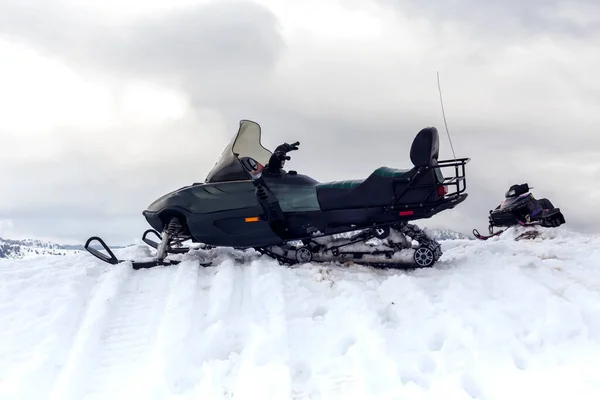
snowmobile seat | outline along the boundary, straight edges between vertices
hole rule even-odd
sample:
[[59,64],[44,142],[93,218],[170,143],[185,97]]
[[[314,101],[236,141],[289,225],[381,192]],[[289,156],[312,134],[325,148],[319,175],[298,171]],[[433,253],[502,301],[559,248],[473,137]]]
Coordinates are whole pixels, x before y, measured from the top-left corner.
[[[380,167],[373,172],[373,174],[383,177],[388,178],[400,179],[404,178],[408,182],[411,177],[413,173],[412,170],[403,170],[386,167]],[[353,189],[357,187],[365,181],[365,179],[354,179],[352,180],[345,180],[322,183],[318,185],[320,189],[335,189],[346,190]]]
[[408,182],[412,177],[414,173],[414,169],[404,169],[404,170],[387,167],[381,167],[374,171],[374,174],[384,177],[389,178],[400,179],[404,179]]
[[354,180],[349,180],[333,181],[319,184],[318,187],[322,189],[324,188],[333,189],[339,189],[344,190],[349,189],[353,189],[360,185],[360,184],[364,182],[364,180],[360,180],[356,179]]
[[[415,138],[411,147],[410,155],[414,168],[403,170],[386,167],[380,167],[363,180],[350,180],[322,183],[317,185],[317,192],[318,200],[322,210],[330,210],[344,208],[355,208],[388,206],[393,202],[396,196],[400,195],[415,176],[418,170],[422,168],[437,165],[437,159],[439,152],[439,139],[436,127],[422,129]],[[438,168],[432,168],[432,173],[420,176],[418,184],[421,187],[408,190],[402,196],[403,202],[422,202],[427,192],[431,192],[431,185],[435,185],[444,181]]]

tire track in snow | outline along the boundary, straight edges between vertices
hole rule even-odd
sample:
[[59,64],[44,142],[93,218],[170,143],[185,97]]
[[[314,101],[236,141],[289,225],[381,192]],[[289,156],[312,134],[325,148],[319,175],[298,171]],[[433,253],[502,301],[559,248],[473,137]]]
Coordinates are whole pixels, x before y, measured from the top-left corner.
[[50,396],[51,399],[61,399],[80,398],[81,394],[78,386],[73,386],[73,382],[81,382],[85,381],[89,367],[89,361],[93,356],[100,341],[101,334],[109,323],[110,317],[117,306],[116,301],[132,272],[132,268],[117,266],[110,269],[98,285],[87,306],[81,319],[81,323],[73,336],[74,338],[68,354],[65,366],[59,372]]
[[310,267],[286,270],[284,285],[285,301],[288,306],[286,310],[289,353],[291,395],[294,400],[325,398],[352,398],[360,388],[360,382],[357,377],[352,357],[347,353],[357,340],[352,333],[356,315],[353,310],[339,307],[347,295],[340,289],[326,267]]
[[179,394],[192,388],[197,378],[197,373],[189,355],[195,346],[196,342],[201,339],[208,301],[208,291],[214,277],[214,268],[205,268],[200,266],[195,262],[178,264],[176,275],[171,285],[170,295],[167,300],[163,316],[157,330],[156,339],[146,362],[146,367],[139,372],[131,384],[131,388],[137,398],[150,399],[154,398],[161,399],[167,397],[171,394]]
[[356,327],[351,334],[352,340],[346,353],[354,363],[356,375],[360,378],[357,390],[352,394],[363,398],[372,397],[382,399],[402,397],[402,383],[398,360],[390,355],[388,339],[395,340],[387,334],[389,330],[393,331],[396,327],[394,310],[390,307],[391,303],[381,298],[377,290],[379,285],[385,285],[385,282],[371,281],[368,288],[354,287],[352,291],[356,293],[353,297],[357,300],[352,304],[347,307],[355,310],[356,317],[354,321]]
[[217,398],[228,397],[235,391],[235,377],[240,359],[246,343],[247,329],[247,318],[244,314],[245,309],[248,305],[248,297],[250,280],[247,276],[250,267],[237,264],[232,259],[228,259],[218,266],[208,296],[208,304],[204,329],[198,339],[198,345],[195,349],[193,362],[198,371],[198,381],[194,394],[199,397]]
[[[0,397],[19,386],[19,395],[14,391],[11,397],[30,397],[49,396],[56,385],[56,381],[61,379],[61,371],[72,353],[77,336],[82,329],[86,329],[86,315],[95,308],[97,313],[102,313],[102,309],[94,306],[94,301],[98,296],[109,295],[119,290],[119,283],[122,279],[123,271],[108,268],[103,272],[100,263],[90,264],[87,260],[82,262],[80,257],[68,257],[74,262],[65,264],[61,257],[29,260],[20,260],[14,263],[17,267],[17,274],[10,283],[23,287],[18,290],[19,297],[8,298],[2,295],[3,305],[8,310],[13,310],[7,314],[14,317],[7,327],[8,335],[1,340],[0,353],[3,345],[7,346],[18,356],[7,362],[8,371],[5,382],[0,381]],[[2,369],[0,362],[0,375]]]
[[198,383],[192,395],[199,398],[288,398],[290,392],[289,385],[285,381],[290,379],[287,364],[287,335],[285,329],[285,322],[282,279],[279,266],[264,265],[264,259],[243,265],[235,264],[229,261],[219,266],[209,296],[210,303],[205,321],[206,327],[199,338],[200,344],[196,350],[195,364],[199,368]]
[[291,394],[291,382],[289,362],[289,341],[285,314],[286,304],[284,293],[284,283],[283,272],[286,269],[273,260],[266,261],[264,259],[253,263],[247,267],[251,278],[251,283],[246,302],[248,319],[245,324],[249,328],[247,345],[243,350],[241,363],[237,378],[236,397],[241,395],[250,399],[258,398],[263,399],[276,399],[289,398]]
[[128,394],[131,379],[137,375],[144,366],[145,358],[154,339],[171,288],[170,284],[174,278],[176,269],[171,267],[132,271],[119,296],[113,299],[115,303],[110,320],[103,331],[97,332],[95,340],[98,344],[87,358],[91,365],[87,366],[88,372],[85,377],[90,381],[86,391],[89,396],[97,395],[102,398],[128,398],[134,396],[133,392]]
[[380,286],[394,276],[387,273],[376,274],[370,269],[361,267],[331,268],[321,266],[304,269],[290,269],[286,278],[286,301],[289,305],[287,312],[290,341],[289,360],[293,399],[331,398],[336,399],[398,396],[398,391],[402,389],[398,363],[389,353],[388,342],[393,335],[387,333],[395,330],[397,318],[385,299],[381,298]]

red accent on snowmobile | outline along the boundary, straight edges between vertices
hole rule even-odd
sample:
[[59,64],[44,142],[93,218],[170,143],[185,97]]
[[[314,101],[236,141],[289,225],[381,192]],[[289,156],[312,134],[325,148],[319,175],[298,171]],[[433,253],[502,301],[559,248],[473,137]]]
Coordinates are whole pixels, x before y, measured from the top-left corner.
[[399,216],[407,216],[414,215],[414,211],[410,210],[412,211],[401,211],[399,212]]
[[477,229],[473,229],[473,234],[475,237],[476,238],[480,240],[486,240],[493,237],[497,236],[504,232],[504,230],[488,235],[481,235],[478,231]]

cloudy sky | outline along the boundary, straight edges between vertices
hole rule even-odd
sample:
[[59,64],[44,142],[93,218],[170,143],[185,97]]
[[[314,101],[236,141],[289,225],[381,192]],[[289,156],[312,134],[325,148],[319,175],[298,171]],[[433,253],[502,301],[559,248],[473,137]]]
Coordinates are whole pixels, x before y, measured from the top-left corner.
[[154,198],[179,187],[203,180],[242,119],[254,119],[263,127],[263,144],[271,148],[285,141],[302,142],[288,166],[323,181],[364,177],[381,165],[410,169],[409,149],[415,134],[424,126],[437,126],[441,135],[441,159],[452,156],[442,117],[435,73],[440,72],[446,115],[456,156],[473,158],[467,169],[469,198],[460,207],[418,224],[433,227],[449,227],[468,233],[473,227],[486,231],[488,210],[496,207],[510,184],[528,182],[537,197],[547,197],[563,210],[572,230],[600,233],[600,93],[600,4],[595,0],[510,0],[500,3],[469,0],[423,2],[415,0],[259,0],[255,1],[191,0],[105,0],[94,3],[71,0],[0,0],[0,169],[0,237],[41,237],[65,243],[79,243],[97,233],[113,244],[131,243],[147,228],[141,212]]

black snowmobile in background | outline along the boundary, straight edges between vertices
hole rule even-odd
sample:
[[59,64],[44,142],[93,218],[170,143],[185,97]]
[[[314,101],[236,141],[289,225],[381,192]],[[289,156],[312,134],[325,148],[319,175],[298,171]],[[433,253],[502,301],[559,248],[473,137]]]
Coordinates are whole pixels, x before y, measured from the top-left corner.
[[[565,223],[565,219],[560,209],[555,207],[547,198],[535,199],[532,193],[529,192],[530,188],[527,183],[512,185],[505,194],[505,199],[494,210],[490,210],[489,215],[489,236],[482,235],[474,228],[473,233],[477,239],[484,240],[502,234],[504,230],[494,232],[494,227],[530,226],[557,227]],[[528,234],[523,234],[522,237],[533,237],[536,235]]]
[[[415,137],[410,150],[413,167],[405,170],[382,167],[377,169],[365,179],[320,183],[308,176],[282,170],[289,152],[298,149],[299,142],[279,145],[273,153],[261,145],[261,128],[256,122],[241,120],[239,129],[203,183],[195,183],[167,194],[154,201],[143,214],[151,227],[142,236],[143,241],[157,250],[156,259],[151,261],[131,261],[135,269],[174,264],[179,261],[166,259],[168,254],[185,253],[191,249],[182,243],[189,240],[205,249],[215,247],[252,248],[285,264],[332,261],[349,262],[377,266],[408,265],[422,267],[431,267],[442,254],[440,244],[408,221],[429,218],[466,200],[465,166],[469,158],[439,161],[439,132],[433,127],[422,129]],[[93,255],[110,264],[121,263],[102,239],[95,236],[88,239],[84,247]],[[441,172],[441,168],[450,168],[454,173],[445,178]],[[106,253],[90,245],[97,240]],[[150,233],[158,237],[157,241],[149,239]],[[335,237],[350,233],[345,237]]]

